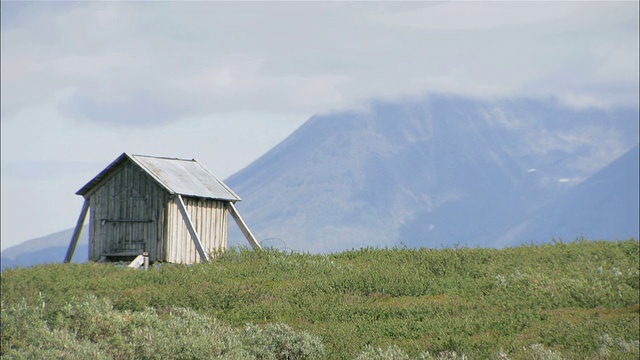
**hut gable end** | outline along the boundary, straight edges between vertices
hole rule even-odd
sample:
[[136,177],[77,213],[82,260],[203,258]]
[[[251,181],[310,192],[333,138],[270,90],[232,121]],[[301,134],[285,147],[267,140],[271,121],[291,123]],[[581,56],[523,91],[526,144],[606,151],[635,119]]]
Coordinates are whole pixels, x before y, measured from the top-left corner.
[[95,188],[91,190],[87,199],[90,204],[90,260],[97,260],[104,256],[116,256],[128,257],[147,251],[155,261],[157,257],[157,250],[162,248],[162,240],[163,228],[157,225],[162,221],[167,202],[170,197],[167,191],[159,185],[135,164],[129,161],[122,161],[117,168],[111,170],[108,175],[103,177]]

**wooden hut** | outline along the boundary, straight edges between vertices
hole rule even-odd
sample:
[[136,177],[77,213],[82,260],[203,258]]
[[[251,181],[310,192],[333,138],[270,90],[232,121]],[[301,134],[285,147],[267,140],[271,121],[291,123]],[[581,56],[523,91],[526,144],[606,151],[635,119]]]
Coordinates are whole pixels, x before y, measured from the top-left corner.
[[230,213],[254,249],[260,247],[234,207],[234,203],[241,200],[234,192],[196,160],[146,156],[124,153],[75,193],[82,196],[85,200],[64,261],[70,262],[88,211],[90,213],[89,228],[89,261],[119,261],[133,259],[145,253],[149,261],[155,261],[190,264],[209,259],[209,254],[218,251],[224,251],[227,246],[228,213]]

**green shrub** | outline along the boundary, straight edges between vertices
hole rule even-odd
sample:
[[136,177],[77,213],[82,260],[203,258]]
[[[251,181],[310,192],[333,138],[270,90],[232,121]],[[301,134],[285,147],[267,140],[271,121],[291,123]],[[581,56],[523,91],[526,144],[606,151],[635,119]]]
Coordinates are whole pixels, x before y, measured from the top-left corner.
[[364,351],[357,356],[355,360],[408,360],[409,356],[396,345],[392,345],[385,348],[375,348],[370,345],[366,345]]
[[145,271],[104,264],[50,264],[18,269],[5,269],[1,275],[2,317],[0,355],[10,358],[95,358],[144,359],[179,358],[263,359],[300,358],[354,359],[359,356],[406,356],[413,358],[526,359],[557,356],[567,359],[638,359],[640,246],[637,240],[615,241],[580,241],[521,246],[503,249],[462,248],[450,249],[363,249],[325,255],[285,253],[270,249],[259,251],[232,248],[209,263],[189,266],[162,264]]
[[71,302],[51,316],[53,320],[49,324],[45,319],[45,302],[29,305],[25,300],[17,306],[2,307],[2,355],[13,358],[124,359],[208,359],[212,358],[233,359],[322,359],[324,349],[320,339],[305,332],[297,332],[283,324],[269,325],[262,329],[250,324],[240,332],[215,320],[186,308],[168,308],[158,312],[153,309],[136,312],[114,310],[109,301],[92,296],[88,296]]
[[277,324],[269,324],[262,328],[255,325],[247,325],[241,332],[242,343],[246,345],[248,353],[257,359],[274,360],[315,359],[321,359],[324,354],[324,347],[319,338],[308,333],[304,332],[296,332],[286,324],[279,323]]

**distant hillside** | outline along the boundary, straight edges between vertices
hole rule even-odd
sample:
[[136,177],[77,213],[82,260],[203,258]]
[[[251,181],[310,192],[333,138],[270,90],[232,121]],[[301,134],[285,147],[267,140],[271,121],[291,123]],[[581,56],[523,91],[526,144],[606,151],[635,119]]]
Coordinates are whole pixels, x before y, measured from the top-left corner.
[[[598,110],[569,108],[551,99],[511,99],[491,101],[447,95],[432,95],[416,101],[373,102],[368,111],[338,113],[314,116],[288,138],[262,157],[226,181],[243,199],[238,208],[256,236],[267,244],[302,251],[323,252],[370,246],[392,246],[401,242],[408,246],[440,247],[456,244],[502,246],[511,241],[499,242],[510,229],[526,220],[540,208],[603,168],[638,143],[638,109]],[[232,242],[244,244],[241,234],[232,227],[230,234]],[[617,229],[611,227],[610,236],[617,235]]]
[[532,241],[536,242],[553,237],[568,240],[573,238],[578,234],[593,239],[618,239],[639,238],[639,196],[640,172],[639,168],[640,158],[639,154],[640,148],[636,146],[611,164],[536,212],[531,218],[515,227],[505,235],[504,241],[516,245],[522,242]]
[[[25,267],[41,263],[62,262],[69,245],[73,229],[68,229],[63,231],[28,241],[6,249],[2,251],[1,264],[2,268],[20,266]],[[88,255],[88,233],[85,225],[77,245],[72,262],[82,262],[87,260]]]
[[[549,242],[553,236],[569,240],[580,236],[610,240],[638,236],[638,109],[576,109],[565,106],[553,99],[515,99],[487,100],[448,95],[431,95],[421,99],[409,101],[373,101],[367,111],[334,113],[314,116],[284,141],[260,158],[225,181],[244,200],[236,205],[252,231],[264,245],[310,252],[331,252],[370,246],[449,247],[459,245],[499,247],[527,242]],[[2,266],[62,261],[71,236],[70,229],[7,249],[2,252]],[[85,261],[87,252],[87,234],[84,230],[73,261]],[[229,234],[230,244],[247,244],[231,220]]]

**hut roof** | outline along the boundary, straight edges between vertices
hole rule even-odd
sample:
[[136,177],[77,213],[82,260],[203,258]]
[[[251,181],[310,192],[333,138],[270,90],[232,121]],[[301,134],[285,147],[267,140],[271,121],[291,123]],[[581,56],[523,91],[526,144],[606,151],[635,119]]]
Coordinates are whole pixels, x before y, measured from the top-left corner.
[[75,193],[79,195],[87,195],[124,162],[130,161],[137,165],[160,185],[172,194],[232,201],[238,201],[242,200],[233,191],[195,159],[188,160],[184,159],[147,156],[124,153]]

